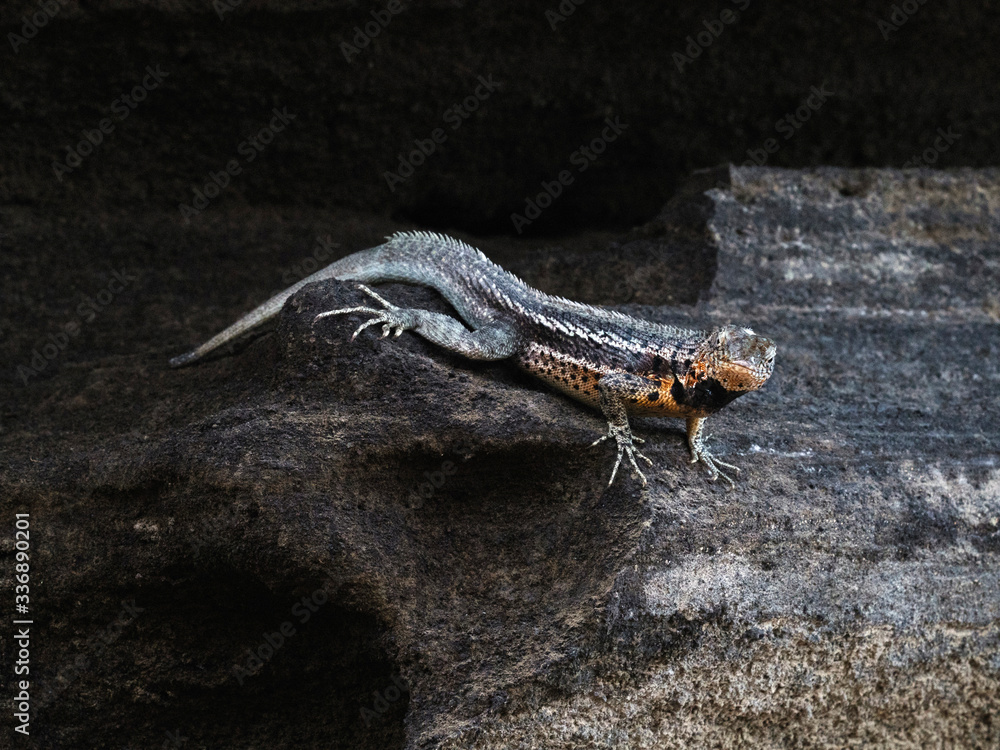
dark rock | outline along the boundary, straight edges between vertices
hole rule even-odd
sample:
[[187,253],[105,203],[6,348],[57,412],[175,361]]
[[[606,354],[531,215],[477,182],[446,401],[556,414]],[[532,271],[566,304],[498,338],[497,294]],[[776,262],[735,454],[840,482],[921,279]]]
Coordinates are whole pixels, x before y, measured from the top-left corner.
[[[171,215],[104,214],[67,223],[24,209],[4,208],[5,244],[39,252],[5,259],[3,339],[9,382],[2,395],[0,491],[5,517],[31,511],[33,739],[39,747],[160,746],[178,732],[187,747],[610,747],[928,745],[987,747],[1000,743],[1000,574],[1000,436],[997,214],[1000,184],[996,170],[946,172],[736,169],[710,177],[715,189],[679,199],[649,224],[587,253],[588,263],[568,264],[504,240],[474,242],[536,282],[620,302],[614,290],[645,303],[624,308],[652,318],[700,326],[743,321],[778,342],[778,367],[765,389],[738,400],[709,422],[710,443],[744,470],[732,493],[689,464],[679,421],[635,420],[654,464],[646,492],[628,474],[606,489],[611,449],[587,447],[604,428],[601,418],[505,366],[460,360],[409,334],[381,341],[375,328],[350,341],[358,315],[312,320],[320,311],[365,300],[350,284],[309,285],[288,302],[273,333],[201,366],[170,371],[165,360],[218,330],[261,299],[329,232],[345,252],[371,244],[394,227],[355,215],[218,211],[198,228],[180,230]],[[52,331],[76,319],[80,332],[25,385],[16,373]],[[603,258],[622,278],[662,278],[664,299],[699,303],[678,309],[649,306],[653,286],[594,283]],[[136,268],[136,278],[88,320],[77,305],[107,286],[120,265]],[[448,310],[432,291],[387,284],[383,294],[399,303]],[[180,272],[175,260],[209,246],[202,265]]]
[[[995,115],[1000,56],[994,54],[996,13],[989,4],[917,3],[898,28],[880,28],[902,3],[825,2],[791,12],[780,4],[734,0],[707,7],[703,2],[469,3],[458,0],[406,3],[356,55],[343,49],[389,0],[366,4],[309,0],[92,0],[12,0],[0,12],[6,67],[0,98],[0,137],[6,157],[0,170],[0,202],[46,209],[98,210],[107,205],[178,213],[234,161],[240,170],[209,203],[227,208],[277,205],[375,212],[426,227],[505,235],[514,230],[510,217],[566,170],[575,180],[525,232],[566,235],[581,227],[621,230],[652,218],[693,169],[729,162],[778,166],[989,166],[997,163],[1000,121]],[[601,138],[607,118],[617,118],[625,128],[594,161],[579,152]],[[296,118],[259,149],[250,142],[269,124],[277,107]],[[35,13],[45,23],[24,45],[12,40]],[[167,74],[153,89],[142,90],[150,66]],[[401,172],[400,159],[416,164],[399,182],[385,175]],[[562,21],[551,19],[560,7],[577,9]],[[61,8],[49,20],[40,6]],[[82,140],[85,153],[78,163],[73,156]],[[732,11],[733,23],[722,24],[720,14]],[[436,129],[446,140],[428,146]],[[90,153],[85,134],[100,142]],[[72,168],[57,175],[54,164]]]

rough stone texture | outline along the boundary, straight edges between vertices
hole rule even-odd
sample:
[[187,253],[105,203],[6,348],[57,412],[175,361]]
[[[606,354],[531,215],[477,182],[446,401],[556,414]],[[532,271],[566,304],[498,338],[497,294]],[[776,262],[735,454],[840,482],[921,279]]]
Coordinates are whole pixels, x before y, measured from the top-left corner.
[[[576,170],[572,154],[601,134],[606,117],[618,117],[628,128],[527,231],[574,235],[580,227],[622,229],[648,220],[694,168],[753,159],[773,165],[903,166],[929,149],[934,166],[990,166],[1000,158],[1000,57],[994,53],[1000,10],[995,3],[925,2],[894,31],[879,30],[899,2],[822,2],[799,8],[754,0],[585,2],[554,28],[544,13],[559,9],[560,1],[475,3],[451,0],[409,3],[349,63],[341,51],[389,0],[368,3],[310,0],[53,0],[62,9],[15,51],[8,34],[22,34],[25,13],[38,13],[40,0],[13,0],[0,7],[4,73],[0,80],[0,201],[55,211],[66,204],[99,212],[109,205],[176,211],[234,158],[243,168],[211,206],[290,205],[392,214],[400,222],[486,234],[511,234],[510,216],[562,170]],[[448,140],[392,192],[383,175],[440,127]],[[57,180],[51,167],[106,117],[115,128],[73,172]],[[297,118],[250,162],[239,146],[269,123],[273,107],[285,108]],[[159,67],[169,75],[132,110],[120,101],[145,79],[147,66]],[[491,76],[498,86],[466,119],[457,120],[453,108],[475,94],[479,76]],[[815,86],[830,92],[818,110],[800,109]],[[933,149],[940,128],[958,134],[940,153]],[[718,21],[723,11],[736,11],[731,25]],[[698,54],[678,67],[676,55]],[[778,151],[763,149],[769,138]]]
[[[995,170],[928,171],[735,169],[704,173],[654,220],[624,235],[589,234],[563,242],[579,262],[544,244],[464,236],[536,285],[640,314],[695,326],[739,320],[776,339],[779,355],[773,380],[710,420],[710,443],[745,470],[734,493],[687,464],[680,422],[636,420],[654,465],[646,491],[630,476],[605,489],[611,450],[586,447],[603,428],[602,419],[504,366],[461,361],[413,337],[347,341],[357,319],[311,320],[317,311],[362,300],[345,284],[310,285],[286,305],[275,332],[199,367],[171,372],[165,359],[216,331],[285,282],[328,234],[350,252],[403,225],[348,211],[220,209],[188,229],[171,214],[118,212],[62,219],[26,208],[2,208],[4,262],[0,344],[12,385],[0,394],[0,501],[4,516],[29,507],[32,515],[34,742],[38,747],[158,747],[179,731],[188,747],[523,748],[761,746],[996,747],[1000,742],[1000,480],[998,476],[1000,347],[1000,174]],[[25,385],[17,370],[70,320],[82,330]],[[123,266],[138,276],[89,319],[81,300],[99,295]],[[403,303],[448,309],[429,291],[388,284],[384,294]],[[11,674],[9,629],[2,630],[2,673]],[[653,276],[675,309],[654,304]],[[603,258],[615,268],[613,280],[594,280]],[[698,254],[679,272],[678,258]]]
[[996,252],[1000,172],[962,171],[955,173],[824,170],[805,172],[736,170],[731,188],[713,192],[716,208],[708,226],[717,242],[719,270],[705,314],[711,319],[744,319],[776,338],[780,361],[768,388],[715,419],[715,434],[751,469],[737,494],[715,493],[693,483],[666,488],[661,475],[648,495],[653,521],[637,555],[642,573],[630,581],[629,633],[643,633],[646,655],[659,625],[682,622],[688,630],[681,651],[633,660],[618,674],[600,673],[580,689],[497,722],[472,743],[459,739],[451,747],[720,747],[763,746],[996,747],[999,743],[1000,498],[997,382],[1000,360],[1000,257]]

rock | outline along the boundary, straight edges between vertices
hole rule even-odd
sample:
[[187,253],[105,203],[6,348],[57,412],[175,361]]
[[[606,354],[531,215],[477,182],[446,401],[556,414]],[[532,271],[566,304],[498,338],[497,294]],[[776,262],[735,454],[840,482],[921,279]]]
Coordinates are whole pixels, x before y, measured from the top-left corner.
[[[5,209],[6,242],[61,249],[78,262],[47,277],[32,263],[4,277],[4,296],[23,306],[47,284],[68,289],[75,267],[88,269],[78,287],[94,297],[112,278],[99,259],[116,237],[106,268],[130,262],[137,278],[88,321],[68,293],[46,319],[79,322],[82,330],[43,370],[4,392],[0,491],[5,513],[31,511],[34,738],[45,746],[157,746],[184,738],[185,747],[609,747],[927,745],[986,747],[1000,743],[1000,575],[998,327],[998,171],[792,170],[735,168],[709,174],[654,220],[570,265],[541,249],[510,258],[528,282],[582,292],[654,319],[700,326],[742,321],[777,341],[777,371],[764,389],[737,401],[708,422],[710,444],[744,470],[733,493],[689,464],[680,421],[635,420],[654,464],[646,491],[627,474],[606,489],[611,449],[587,446],[605,427],[601,418],[503,365],[462,361],[409,334],[382,341],[371,328],[351,343],[358,316],[313,317],[320,311],[363,301],[351,284],[308,285],[288,302],[273,333],[196,367],[170,371],[165,360],[237,318],[275,286],[274,245],[299,259],[330,219],[320,214],[217,213],[192,232],[161,216],[106,215],[66,225],[26,209]],[[387,232],[383,223],[347,214],[337,239],[346,253]],[[8,322],[3,346],[17,368],[42,341]],[[432,291],[386,284],[390,300],[447,311]],[[180,273],[173,257],[212,246],[201,267]],[[651,275],[664,280],[663,298],[696,304],[678,308],[653,306]],[[594,282],[603,256],[627,285]],[[511,252],[510,243],[469,240],[489,251]]]
[[[609,8],[593,2],[554,0],[540,4],[381,0],[367,4],[306,0],[92,0],[10,0],[0,10],[7,73],[0,96],[0,140],[6,147],[0,182],[2,204],[101,212],[108,206],[180,214],[179,205],[198,210],[197,223],[220,206],[293,206],[376,213],[427,228],[467,231],[482,236],[521,233],[564,237],[584,227],[617,230],[648,221],[696,168],[728,162],[793,167],[815,164],[865,165],[986,166],[997,163],[1000,120],[992,115],[997,93],[986,83],[1000,80],[992,7],[903,0],[814,4],[799,14],[770,3],[730,0],[709,9],[699,0],[669,3],[628,0]],[[527,228],[511,220],[564,171],[573,180]],[[275,121],[275,109],[292,120]]]

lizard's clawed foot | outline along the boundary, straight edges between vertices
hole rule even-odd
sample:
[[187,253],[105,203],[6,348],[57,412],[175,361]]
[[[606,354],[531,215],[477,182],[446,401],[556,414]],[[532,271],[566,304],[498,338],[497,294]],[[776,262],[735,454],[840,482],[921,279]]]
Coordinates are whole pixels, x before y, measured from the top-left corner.
[[362,331],[373,325],[382,324],[382,338],[386,338],[392,332],[396,338],[406,330],[416,327],[416,322],[411,312],[394,305],[363,284],[359,284],[359,289],[375,299],[384,306],[384,310],[370,307],[354,307],[328,311],[318,314],[313,321],[313,325],[321,318],[328,316],[353,313],[362,313],[371,314],[376,316],[360,326],[351,336],[351,340],[355,339]]
[[636,461],[636,455],[652,465],[652,461],[634,446],[634,442],[643,443],[643,439],[633,436],[628,425],[620,426],[609,423],[607,433],[592,443],[591,448],[610,438],[615,440],[617,448],[617,458],[608,485],[610,487],[614,480],[624,455],[627,455],[634,471],[642,481],[643,486],[647,486],[647,479],[640,469]]
[[718,467],[723,467],[736,473],[740,473],[740,469],[736,466],[722,461],[711,454],[703,444],[692,449],[692,453],[693,457],[691,463],[703,462],[711,474],[711,479],[714,481],[720,477],[729,484],[730,489],[735,489],[735,481]]

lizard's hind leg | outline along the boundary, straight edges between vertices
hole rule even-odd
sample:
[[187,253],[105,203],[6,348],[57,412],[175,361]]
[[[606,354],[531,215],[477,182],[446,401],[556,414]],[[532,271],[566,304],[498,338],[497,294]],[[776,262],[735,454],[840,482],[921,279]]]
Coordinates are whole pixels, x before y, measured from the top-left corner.
[[363,284],[359,284],[360,289],[383,305],[382,309],[371,307],[353,307],[322,312],[315,317],[313,323],[324,317],[352,313],[362,313],[374,316],[358,328],[352,336],[352,340],[365,329],[373,325],[382,325],[382,339],[391,332],[398,337],[404,330],[412,330],[434,343],[448,350],[472,359],[483,360],[499,360],[512,356],[517,350],[518,338],[514,329],[501,322],[493,322],[470,331],[459,321],[447,315],[416,308],[401,308],[389,302]]
[[365,329],[373,325],[382,324],[382,338],[386,338],[394,328],[394,336],[399,337],[404,331],[416,328],[416,322],[414,316],[409,314],[413,311],[400,308],[391,304],[375,292],[363,284],[359,284],[359,289],[375,299],[383,305],[384,309],[360,306],[327,311],[316,315],[313,321],[313,326],[321,318],[335,315],[355,313],[367,313],[375,315],[372,319],[363,324],[351,335],[352,341]]

